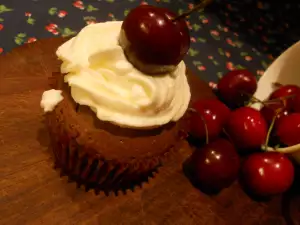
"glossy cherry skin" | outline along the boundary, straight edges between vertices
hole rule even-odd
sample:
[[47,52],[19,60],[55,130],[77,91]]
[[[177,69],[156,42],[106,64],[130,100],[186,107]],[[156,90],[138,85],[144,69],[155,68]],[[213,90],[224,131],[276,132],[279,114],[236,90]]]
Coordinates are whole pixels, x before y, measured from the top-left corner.
[[300,92],[298,92],[294,98],[292,108],[293,112],[297,112],[300,113]]
[[261,113],[255,109],[248,107],[242,107],[235,110],[230,113],[228,121],[226,124],[225,129],[230,138],[237,148],[242,149],[256,149],[261,147],[261,145],[265,143],[268,129],[267,124]]
[[[300,92],[300,88],[298,86],[294,85],[283,85],[272,93],[269,98],[270,100],[275,99],[283,98],[289,96],[294,95]],[[289,109],[292,107],[294,98],[290,98],[286,99],[286,108]]]
[[260,111],[263,116],[268,124],[269,125],[271,124],[274,117],[276,117],[276,121],[280,118],[289,114],[289,111],[287,110],[282,102],[278,102],[270,104],[269,104],[263,107]]
[[276,136],[280,138],[278,139],[283,143],[289,146],[295,145],[300,143],[300,113],[291,113],[290,115],[283,117],[282,118],[278,120],[276,128]]
[[284,192],[288,190],[291,186],[293,182],[294,178],[294,167],[291,161],[284,155],[280,153],[274,152],[267,152],[263,153],[255,153],[249,156],[244,163],[242,167],[242,178],[245,185],[247,189],[256,194],[262,196],[269,196],[279,194]]
[[202,186],[206,188],[210,188],[218,191],[229,186],[237,177],[239,172],[240,164],[240,160],[238,155],[233,145],[228,141],[224,139],[218,139],[203,147],[199,149],[194,152],[191,158],[192,167],[194,171],[195,180]]
[[239,106],[244,105],[245,102],[249,100],[256,90],[257,88],[257,82],[255,77],[252,73],[247,70],[235,70],[229,72],[222,77],[219,81],[218,86],[218,91],[222,99],[228,104],[232,106]]
[[174,21],[170,20],[177,16],[175,13],[166,8],[161,8],[148,5],[141,5],[129,12],[122,25],[121,34],[127,39],[125,48],[130,50],[124,52],[130,55],[129,59],[132,58],[133,66],[137,60],[147,65],[178,65],[179,63],[188,52],[190,44],[190,37],[188,28],[184,19]]
[[209,140],[217,137],[221,132],[224,125],[228,118],[230,111],[227,106],[220,101],[216,99],[202,99],[193,103],[192,108],[195,110],[191,112],[190,125],[190,129],[192,136],[193,136],[202,140],[206,138],[206,134],[205,123],[207,127]]

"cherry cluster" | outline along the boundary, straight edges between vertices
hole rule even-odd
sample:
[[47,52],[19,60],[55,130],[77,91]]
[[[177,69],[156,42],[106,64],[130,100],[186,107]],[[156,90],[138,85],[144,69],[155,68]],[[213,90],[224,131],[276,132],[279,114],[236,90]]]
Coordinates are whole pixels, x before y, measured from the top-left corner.
[[[255,76],[247,70],[235,70],[228,73],[219,80],[217,92],[219,99],[203,99],[193,102],[189,115],[190,138],[197,147],[193,153],[189,162],[194,180],[207,189],[220,190],[229,186],[239,177],[247,191],[259,196],[271,196],[285,192],[292,186],[294,179],[294,164],[287,155],[277,152],[275,148],[295,145],[300,143],[300,87],[293,85],[284,85],[276,84],[276,89],[265,102],[252,97],[257,88],[257,82]],[[262,104],[261,110],[254,109],[250,106],[254,103]],[[267,151],[271,147],[272,151]],[[206,144],[202,144],[206,140]]]

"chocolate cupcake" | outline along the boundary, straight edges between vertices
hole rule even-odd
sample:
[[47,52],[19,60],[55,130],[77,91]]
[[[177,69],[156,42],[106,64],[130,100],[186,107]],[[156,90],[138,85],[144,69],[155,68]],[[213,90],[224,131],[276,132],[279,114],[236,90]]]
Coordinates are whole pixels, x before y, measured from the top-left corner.
[[131,189],[149,179],[165,161],[168,155],[179,149],[184,138],[183,119],[189,104],[191,95],[186,73],[185,63],[181,62],[173,72],[154,76],[144,74],[132,66],[127,60],[122,49],[118,44],[117,38],[121,27],[121,22],[107,22],[87,26],[75,37],[58,48],[57,55],[63,62],[61,68],[61,73],[53,73],[51,80],[51,90],[44,93],[41,104],[46,112],[46,120],[49,127],[56,167],[61,169],[62,173],[89,189],[94,189],[96,193]]

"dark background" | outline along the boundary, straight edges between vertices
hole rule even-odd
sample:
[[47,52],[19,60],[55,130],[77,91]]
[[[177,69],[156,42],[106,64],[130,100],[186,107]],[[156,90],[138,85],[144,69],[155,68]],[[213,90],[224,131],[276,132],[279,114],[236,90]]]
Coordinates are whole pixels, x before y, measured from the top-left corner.
[[[295,2],[288,1],[284,3],[267,0],[262,1],[254,0],[214,0],[213,4],[203,11],[192,14],[188,20],[191,36],[191,48],[186,60],[189,67],[213,86],[220,76],[230,70],[242,68],[246,68],[253,72],[259,78],[273,59],[289,46],[299,40],[299,31],[298,27],[300,4]],[[140,4],[150,4],[169,8],[178,13],[191,8],[194,1],[182,0],[85,0],[81,1],[65,0],[0,0],[0,52],[4,54],[17,46],[44,38],[56,36],[67,36],[74,35],[83,27],[92,22],[100,22],[112,20],[122,20],[128,11]]]

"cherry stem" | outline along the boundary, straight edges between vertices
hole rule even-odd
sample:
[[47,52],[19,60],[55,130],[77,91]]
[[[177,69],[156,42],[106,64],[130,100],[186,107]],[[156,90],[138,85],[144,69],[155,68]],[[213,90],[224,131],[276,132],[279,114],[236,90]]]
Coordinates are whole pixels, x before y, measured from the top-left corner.
[[254,103],[259,103],[263,105],[265,105],[265,102],[261,100],[260,100],[252,95],[251,95],[248,93],[244,92],[240,92],[241,94],[246,95],[250,97],[250,99],[247,105],[248,106],[249,106]]
[[201,9],[206,7],[206,6],[212,2],[212,0],[203,0],[203,1],[195,6],[191,9],[185,12],[184,12],[178,16],[171,20],[174,21],[172,22],[179,20],[188,16],[195,11],[197,11]]
[[285,100],[291,98],[295,97],[296,96],[294,93],[293,95],[283,96],[285,97],[276,98],[271,100],[265,101],[268,103],[276,102]]
[[268,147],[269,141],[271,134],[272,131],[274,127],[275,123],[276,120],[278,115],[281,111],[277,111],[274,117],[273,118],[268,131],[265,143],[265,149]]
[[277,87],[278,88],[284,86],[282,84],[277,82],[273,82],[273,86]]
[[232,143],[232,141],[230,136],[227,132],[226,129],[223,128],[222,130],[223,132]]
[[196,112],[198,111],[192,108],[189,108],[190,111],[197,114],[201,119],[204,125],[205,132],[206,138],[206,144],[209,144],[209,140],[208,129],[205,118],[198,112]]
[[253,96],[251,96],[251,98],[249,102],[249,106],[250,105],[257,102],[258,103],[263,104],[261,105],[265,106],[265,102],[261,100],[260,100],[257,98]]
[[269,152],[273,152],[275,151],[286,154],[291,154],[299,151],[300,147],[300,144],[296,144],[298,145],[295,145],[287,147],[282,148],[276,147],[272,147],[274,148],[266,146],[264,150]]
[[264,106],[268,106],[268,104],[274,104],[279,102],[283,102],[284,104],[284,101],[290,98],[292,98],[296,96],[295,94],[282,97],[273,99],[271,100],[264,101],[260,100],[257,98],[245,92],[241,92],[241,94],[248,95],[250,98],[250,102],[249,100],[248,106],[252,104],[253,103],[259,103],[263,105]]

